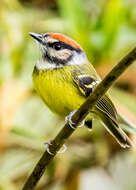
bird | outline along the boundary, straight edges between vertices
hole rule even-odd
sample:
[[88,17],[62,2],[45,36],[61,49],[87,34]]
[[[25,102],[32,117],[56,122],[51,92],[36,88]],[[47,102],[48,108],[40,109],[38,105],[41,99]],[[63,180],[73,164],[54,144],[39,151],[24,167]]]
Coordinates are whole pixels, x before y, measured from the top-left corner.
[[[80,45],[75,41],[69,37],[63,34],[59,33],[52,33],[54,32],[40,34],[36,33],[30,32],[30,36],[34,38],[40,45],[40,49],[41,55],[39,59],[36,63],[33,70],[33,81],[35,89],[42,99],[52,112],[64,118],[68,116],[72,115],[73,111],[78,109],[101,81],[100,77],[97,73],[93,66],[89,61],[84,51]],[[92,121],[94,118],[99,120],[107,130],[116,140],[120,145],[121,147],[126,148],[131,147],[133,143],[123,130],[120,128],[118,120],[118,114],[116,109],[110,98],[107,92],[97,103],[95,107],[91,110],[85,119],[84,125],[91,129],[92,129]]]

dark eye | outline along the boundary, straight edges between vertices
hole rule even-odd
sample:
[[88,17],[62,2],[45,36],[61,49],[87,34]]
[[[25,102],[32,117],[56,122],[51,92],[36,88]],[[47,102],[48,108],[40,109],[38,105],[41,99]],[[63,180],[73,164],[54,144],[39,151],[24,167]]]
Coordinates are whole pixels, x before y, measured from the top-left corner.
[[60,50],[61,48],[61,44],[59,43],[55,43],[54,42],[53,47],[55,50]]

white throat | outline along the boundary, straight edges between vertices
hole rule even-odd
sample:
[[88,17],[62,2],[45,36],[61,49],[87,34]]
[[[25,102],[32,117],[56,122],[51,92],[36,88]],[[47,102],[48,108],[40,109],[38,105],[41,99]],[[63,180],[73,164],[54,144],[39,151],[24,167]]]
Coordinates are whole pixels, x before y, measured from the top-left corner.
[[[87,60],[87,58],[85,54],[83,52],[79,54],[80,53],[74,52],[73,51],[73,56],[71,60],[66,64],[67,66],[70,65],[77,65],[86,64]],[[36,67],[39,71],[40,70],[52,69],[59,68],[63,67],[65,65],[57,65],[52,63],[46,62],[48,61],[39,60],[38,62],[37,60]]]

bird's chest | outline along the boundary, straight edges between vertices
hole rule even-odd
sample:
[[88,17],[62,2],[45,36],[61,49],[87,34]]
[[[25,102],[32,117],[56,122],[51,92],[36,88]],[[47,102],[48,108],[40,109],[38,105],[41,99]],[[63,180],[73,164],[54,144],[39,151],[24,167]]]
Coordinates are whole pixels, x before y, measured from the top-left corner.
[[83,103],[84,99],[84,98],[80,93],[73,81],[70,75],[70,73],[64,74],[63,75],[64,70],[61,74],[61,72],[56,70],[54,71],[50,70],[52,71],[41,72],[36,75],[34,73],[33,78],[35,87],[39,94],[42,98],[46,105],[54,112],[62,116],[68,115],[69,113],[70,112],[76,109]]

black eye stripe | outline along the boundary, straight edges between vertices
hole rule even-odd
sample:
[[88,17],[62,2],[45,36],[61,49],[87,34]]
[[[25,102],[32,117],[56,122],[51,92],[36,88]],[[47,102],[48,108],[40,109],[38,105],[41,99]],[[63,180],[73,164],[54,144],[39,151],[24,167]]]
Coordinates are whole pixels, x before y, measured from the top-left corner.
[[60,42],[55,42],[53,43],[48,43],[48,46],[56,50],[61,50],[63,48]]
[[49,41],[48,46],[53,48],[56,43],[60,43],[59,42],[55,42],[51,43]]
[[58,47],[57,46],[61,48],[58,48],[58,50],[63,49],[68,49],[73,51],[74,50],[80,53],[82,50],[78,49],[80,48],[75,48],[70,45],[60,41],[56,42],[52,42],[54,43],[48,42],[48,46],[54,49],[57,49],[54,47]]

